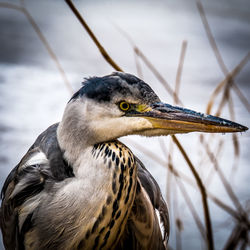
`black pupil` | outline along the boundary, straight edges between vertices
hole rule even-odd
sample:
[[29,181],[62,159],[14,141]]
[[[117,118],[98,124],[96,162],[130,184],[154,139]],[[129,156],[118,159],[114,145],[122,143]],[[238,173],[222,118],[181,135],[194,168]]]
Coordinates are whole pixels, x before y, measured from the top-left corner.
[[127,110],[129,106],[127,103],[122,103],[122,109]]

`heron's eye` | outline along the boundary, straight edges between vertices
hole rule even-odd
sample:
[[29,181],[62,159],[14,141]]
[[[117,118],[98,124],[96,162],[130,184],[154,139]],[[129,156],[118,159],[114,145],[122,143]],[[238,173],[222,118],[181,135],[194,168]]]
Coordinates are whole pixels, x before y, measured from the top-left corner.
[[130,107],[130,104],[124,101],[121,101],[119,104],[119,108],[123,111],[128,111]]

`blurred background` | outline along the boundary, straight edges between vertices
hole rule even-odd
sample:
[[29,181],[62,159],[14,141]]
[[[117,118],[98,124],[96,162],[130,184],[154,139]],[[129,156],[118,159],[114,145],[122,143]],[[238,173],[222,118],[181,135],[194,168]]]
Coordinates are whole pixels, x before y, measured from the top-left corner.
[[[246,0],[203,0],[202,4],[212,33],[224,63],[219,64],[215,54],[215,48],[211,48],[211,36],[209,42],[200,4],[192,0],[140,0],[135,1],[109,0],[89,1],[74,1],[76,6],[109,54],[124,71],[140,76],[152,87],[162,100],[171,104],[175,104],[173,97],[159,80],[153,70],[153,65],[173,90],[178,89],[179,98],[185,107],[205,113],[207,105],[216,86],[225,79],[225,75],[233,70],[250,51],[250,2]],[[13,0],[5,1],[0,0],[0,188],[13,167],[17,164],[39,134],[52,124],[60,121],[64,108],[72,93],[70,88],[76,91],[85,77],[109,74],[115,70],[105,61],[94,44],[64,1]],[[177,136],[202,179],[209,194],[209,206],[216,250],[226,248],[231,238],[245,226],[249,228],[248,220],[239,221],[228,211],[232,209],[236,214],[249,214],[250,196],[249,184],[250,176],[250,131],[233,137],[229,134],[210,135],[190,134]],[[169,243],[170,249],[206,249],[206,243],[204,239],[204,220],[201,196],[194,179],[182,155],[172,142],[171,137],[159,138],[145,138],[132,136],[122,139],[143,162],[158,182],[169,205],[171,222],[171,231]],[[229,91],[230,95],[219,115],[250,127],[249,105],[250,95],[250,64],[248,59],[235,76],[234,81],[244,98],[233,87]],[[53,58],[45,46],[39,34],[45,38],[65,73],[71,88],[67,85]],[[250,235],[247,231],[236,239],[238,248],[250,248],[246,238]],[[215,100],[211,114],[215,114],[223,97],[223,87]],[[37,24],[41,33],[37,34],[33,21]],[[143,54],[151,64],[150,68]],[[0,249],[4,248],[0,241]],[[139,49],[134,50],[133,44]]]

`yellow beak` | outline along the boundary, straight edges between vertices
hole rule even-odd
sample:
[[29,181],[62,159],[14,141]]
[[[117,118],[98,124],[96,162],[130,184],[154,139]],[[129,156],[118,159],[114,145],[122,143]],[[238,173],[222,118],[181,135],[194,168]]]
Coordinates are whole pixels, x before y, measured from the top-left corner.
[[172,134],[177,133],[185,133],[197,131],[199,132],[220,133],[242,132],[248,130],[248,128],[244,126],[234,122],[224,119],[217,117],[196,112],[188,109],[177,107],[172,106],[168,104],[160,103],[155,103],[145,110],[145,112],[135,112],[129,115],[143,117],[150,121],[154,129],[162,129]]

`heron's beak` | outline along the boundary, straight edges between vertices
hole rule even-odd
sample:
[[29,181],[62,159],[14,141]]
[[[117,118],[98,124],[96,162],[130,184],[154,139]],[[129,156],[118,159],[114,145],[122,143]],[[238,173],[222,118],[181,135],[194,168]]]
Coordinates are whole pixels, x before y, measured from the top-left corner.
[[157,129],[164,130],[169,133],[185,133],[197,131],[199,132],[220,133],[237,132],[241,132],[249,129],[246,127],[231,121],[217,117],[196,112],[188,109],[172,106],[168,104],[160,103],[156,103],[145,109],[145,112],[140,112],[139,116],[146,118],[152,125],[153,129]]

